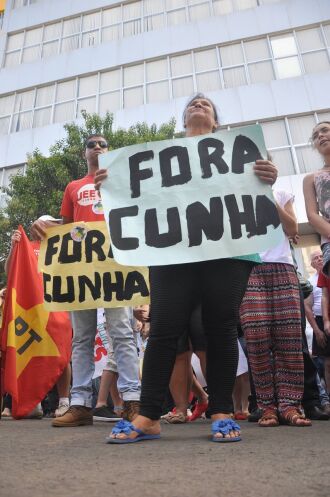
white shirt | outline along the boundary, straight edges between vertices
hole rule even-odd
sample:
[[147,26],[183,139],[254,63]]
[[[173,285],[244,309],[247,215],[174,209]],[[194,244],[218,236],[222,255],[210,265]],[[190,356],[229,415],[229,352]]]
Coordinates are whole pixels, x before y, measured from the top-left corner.
[[[283,241],[279,244],[274,247],[267,250],[259,254],[263,262],[274,263],[284,263],[294,265],[289,242],[288,238],[285,234]],[[291,193],[283,191],[274,191],[274,196],[277,203],[283,208],[289,201],[293,202],[294,197]]]
[[321,300],[322,296],[322,288],[317,287],[318,276],[319,277],[318,273],[313,274],[309,279],[310,282],[313,286],[313,306],[312,308],[314,316],[322,316]]

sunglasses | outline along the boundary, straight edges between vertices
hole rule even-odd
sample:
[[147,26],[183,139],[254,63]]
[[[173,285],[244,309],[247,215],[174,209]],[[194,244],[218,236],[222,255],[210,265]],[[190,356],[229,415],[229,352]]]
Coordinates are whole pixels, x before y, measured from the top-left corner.
[[86,147],[90,149],[92,149],[96,147],[96,145],[98,145],[102,148],[108,148],[108,145],[106,141],[98,140],[91,140],[87,142]]

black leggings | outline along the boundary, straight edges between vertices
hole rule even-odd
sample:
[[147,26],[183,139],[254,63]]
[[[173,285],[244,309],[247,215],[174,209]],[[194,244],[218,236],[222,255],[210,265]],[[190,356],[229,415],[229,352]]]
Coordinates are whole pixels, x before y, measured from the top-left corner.
[[220,413],[230,413],[232,409],[232,392],[236,375],[238,359],[237,330],[240,304],[244,294],[253,263],[235,259],[220,259],[210,261],[177,265],[150,267],[151,306],[152,310],[150,335],[144,358],[140,414],[154,420],[159,419],[176,356],[178,340],[188,327],[191,314],[197,299],[201,299],[203,324],[207,338],[207,379],[209,398],[209,410],[211,414]]

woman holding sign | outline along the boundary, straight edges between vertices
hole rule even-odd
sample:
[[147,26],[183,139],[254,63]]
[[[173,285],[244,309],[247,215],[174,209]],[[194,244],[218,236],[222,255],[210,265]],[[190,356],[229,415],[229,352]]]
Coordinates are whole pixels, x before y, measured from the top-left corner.
[[[260,260],[256,254],[230,259],[219,259],[200,262],[150,267],[151,309],[151,328],[148,346],[145,354],[143,371],[140,415],[134,421],[134,425],[120,422],[108,437],[106,442],[119,444],[136,442],[140,440],[160,438],[160,418],[162,406],[175,360],[178,340],[187,328],[196,297],[202,304],[202,317],[207,340],[207,380],[209,396],[209,410],[212,420],[212,442],[232,442],[240,440],[240,428],[232,419],[232,393],[235,380],[238,360],[237,328],[239,309],[252,267]],[[218,128],[218,116],[214,103],[202,94],[198,94],[189,101],[184,111],[183,118],[187,138],[212,133]],[[266,160],[257,160],[254,168],[255,172],[261,180],[272,183],[276,180],[277,170],[271,162]],[[107,170],[99,170],[95,178],[97,186],[107,177]]]

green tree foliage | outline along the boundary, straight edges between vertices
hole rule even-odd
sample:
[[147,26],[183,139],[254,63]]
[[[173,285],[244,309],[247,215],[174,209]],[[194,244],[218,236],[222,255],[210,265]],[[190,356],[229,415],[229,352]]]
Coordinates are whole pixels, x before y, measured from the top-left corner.
[[65,125],[66,137],[58,141],[51,147],[49,157],[44,156],[37,149],[28,157],[26,174],[13,176],[7,189],[8,200],[6,208],[0,211],[0,285],[4,278],[3,271],[3,264],[9,249],[11,233],[20,223],[28,233],[31,222],[44,214],[49,214],[55,217],[59,216],[60,208],[64,189],[69,182],[84,176],[87,171],[86,162],[84,158],[84,146],[87,136],[91,134],[103,134],[108,141],[110,150],[134,144],[173,138],[175,127],[174,119],[158,127],[154,124],[149,126],[145,123],[138,123],[127,129],[113,130],[113,115],[108,112],[104,118],[94,114],[82,112],[83,124],[70,123]]

